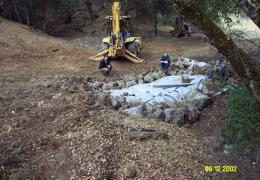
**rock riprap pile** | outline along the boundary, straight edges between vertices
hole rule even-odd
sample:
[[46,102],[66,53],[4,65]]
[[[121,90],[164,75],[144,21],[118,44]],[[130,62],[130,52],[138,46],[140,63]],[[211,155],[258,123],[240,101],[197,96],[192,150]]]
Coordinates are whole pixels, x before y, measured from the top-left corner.
[[100,91],[99,96],[100,101],[106,105],[111,105],[113,108],[131,116],[140,117],[146,117],[151,119],[155,119],[171,123],[176,123],[180,125],[187,123],[192,123],[198,119],[201,111],[210,101],[210,97],[209,95],[214,93],[214,89],[212,89],[212,82],[208,80],[206,74],[210,67],[205,62],[199,62],[185,58],[180,58],[173,63],[171,73],[170,71],[171,76],[165,76],[160,70],[156,70],[138,75],[126,76],[116,82],[102,83],[102,85],[98,82],[94,82],[94,87],[99,88]]

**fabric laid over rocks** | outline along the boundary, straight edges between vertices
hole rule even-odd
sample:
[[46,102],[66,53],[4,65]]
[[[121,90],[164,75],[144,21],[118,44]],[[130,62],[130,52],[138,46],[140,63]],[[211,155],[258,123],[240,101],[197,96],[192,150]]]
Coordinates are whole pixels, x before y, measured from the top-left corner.
[[[208,95],[212,94],[211,82],[205,74],[210,67],[207,63],[197,61],[186,58],[179,58],[178,60],[172,63],[172,67],[171,76],[164,76],[160,70],[155,71],[138,75],[134,75],[126,76],[114,84],[110,83],[107,84],[103,83],[102,89],[107,95],[100,95],[101,97],[106,96],[102,102],[110,105],[115,109],[134,117],[146,117],[180,125],[187,123],[192,123],[198,119],[201,110],[210,102],[210,98]],[[102,85],[97,83],[95,87],[99,87]]]
[[[204,85],[203,82],[206,78],[206,76],[202,75],[195,75],[193,76],[188,76],[191,81],[190,85],[188,86],[181,86],[182,82],[182,77],[180,76],[171,76],[165,77],[161,79],[148,84],[141,84],[119,90],[110,90],[111,94],[110,94],[112,98],[118,98],[124,96],[127,92],[126,101],[126,102],[137,101],[153,106],[153,105],[162,103],[171,104],[172,101],[176,101],[176,102],[184,100],[184,96],[194,89],[202,89]],[[160,88],[160,86],[165,87],[169,86],[170,88]],[[172,85],[178,85],[178,87],[170,87]]]

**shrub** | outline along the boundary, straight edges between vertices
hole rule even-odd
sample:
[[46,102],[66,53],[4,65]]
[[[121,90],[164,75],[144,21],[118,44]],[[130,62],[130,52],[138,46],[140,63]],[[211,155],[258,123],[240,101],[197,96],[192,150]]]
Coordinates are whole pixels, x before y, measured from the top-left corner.
[[251,94],[248,88],[243,86],[239,86],[241,87],[236,87],[232,90],[230,95],[228,99],[228,119],[226,120],[224,128],[222,130],[222,135],[227,139],[228,143],[235,144],[238,148],[238,149],[242,150],[249,145],[253,147],[255,151],[256,150],[260,150],[260,122],[259,105],[256,100]]

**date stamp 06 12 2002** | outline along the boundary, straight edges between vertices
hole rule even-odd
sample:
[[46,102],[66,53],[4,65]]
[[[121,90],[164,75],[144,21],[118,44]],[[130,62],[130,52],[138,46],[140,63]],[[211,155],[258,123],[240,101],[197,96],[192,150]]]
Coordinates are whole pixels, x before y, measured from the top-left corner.
[[204,171],[207,173],[211,173],[215,172],[220,173],[237,173],[238,171],[238,167],[236,166],[213,166],[208,165],[204,166]]

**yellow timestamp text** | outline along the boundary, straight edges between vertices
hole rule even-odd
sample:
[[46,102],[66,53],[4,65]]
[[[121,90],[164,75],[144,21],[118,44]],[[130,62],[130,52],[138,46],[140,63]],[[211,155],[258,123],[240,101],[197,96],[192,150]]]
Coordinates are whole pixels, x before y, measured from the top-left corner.
[[207,173],[217,172],[220,173],[234,173],[238,172],[238,167],[236,166],[211,166],[207,165],[205,166],[204,167],[204,171]]

